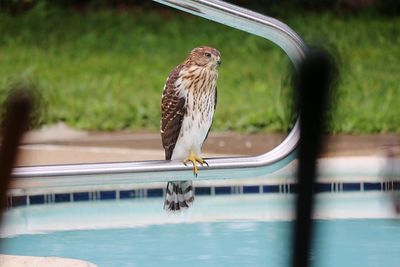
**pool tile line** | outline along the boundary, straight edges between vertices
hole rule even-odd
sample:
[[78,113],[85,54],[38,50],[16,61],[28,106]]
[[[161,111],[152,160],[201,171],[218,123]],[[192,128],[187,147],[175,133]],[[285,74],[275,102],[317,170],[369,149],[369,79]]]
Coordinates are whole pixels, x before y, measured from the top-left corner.
[[[142,188],[138,189],[111,190],[97,191],[72,192],[58,193],[41,194],[33,195],[9,195],[7,198],[7,209],[15,207],[46,204],[71,202],[92,201],[120,200],[133,199],[162,198],[165,193],[164,188]],[[297,192],[297,183],[281,183],[283,184],[261,185],[257,184],[253,185],[217,186],[209,186],[195,187],[195,195],[202,196],[207,196],[241,194],[292,194]],[[400,191],[400,181],[387,181],[383,182],[343,182],[321,183],[316,183],[314,189],[315,193],[329,193],[352,192],[383,191],[382,192]]]

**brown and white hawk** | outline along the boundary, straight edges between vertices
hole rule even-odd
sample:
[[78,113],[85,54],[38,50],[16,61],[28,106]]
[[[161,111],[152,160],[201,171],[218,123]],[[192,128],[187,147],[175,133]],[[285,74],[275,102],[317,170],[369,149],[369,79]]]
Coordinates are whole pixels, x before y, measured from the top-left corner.
[[[197,176],[197,162],[202,165],[207,164],[201,157],[201,148],[208,135],[212,122],[217,100],[217,84],[218,72],[217,68],[221,64],[220,53],[217,49],[211,47],[203,46],[192,50],[184,62],[176,67],[170,74],[163,89],[162,102],[162,115],[160,128],[163,146],[165,150],[165,156],[166,160],[182,160],[185,165],[188,161],[192,162],[194,175]],[[168,182],[165,196],[164,209],[172,211],[178,211],[189,206],[194,200],[194,194],[192,185],[192,181],[177,181],[175,182]]]

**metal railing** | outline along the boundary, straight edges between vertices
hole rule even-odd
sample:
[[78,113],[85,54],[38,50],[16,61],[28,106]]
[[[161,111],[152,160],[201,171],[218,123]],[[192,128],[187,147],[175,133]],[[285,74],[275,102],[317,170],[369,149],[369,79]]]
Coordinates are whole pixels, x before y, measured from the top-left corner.
[[[191,167],[186,167],[179,161],[142,161],[140,162],[117,163],[78,164],[25,167],[16,168],[13,173],[15,179],[11,189],[60,187],[69,185],[82,186],[101,184],[115,184],[177,180],[185,180],[193,176]],[[306,49],[306,45],[298,35],[285,24],[277,20],[243,8],[217,0],[155,0],[155,1],[229,26],[264,38],[276,44],[283,49],[295,66],[304,56]],[[272,150],[261,155],[249,157],[238,157],[216,158],[206,159],[210,167],[200,167],[199,176],[195,179],[218,179],[231,178],[262,177],[275,172],[285,166],[295,158],[295,149],[299,140],[299,126],[298,120],[291,131],[283,142]]]

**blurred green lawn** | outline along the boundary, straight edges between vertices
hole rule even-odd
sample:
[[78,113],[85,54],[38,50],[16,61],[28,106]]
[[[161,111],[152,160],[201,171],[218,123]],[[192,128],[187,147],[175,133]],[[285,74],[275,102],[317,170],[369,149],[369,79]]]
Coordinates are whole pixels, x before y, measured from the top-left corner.
[[[218,104],[213,129],[246,132],[286,132],[291,123],[290,78],[291,66],[285,54],[273,44],[262,39],[221,25],[175,11],[161,12],[128,12],[97,11],[82,13],[39,7],[26,14],[14,17],[0,13],[0,100],[4,101],[9,85],[19,81],[35,83],[42,98],[43,110],[40,123],[47,124],[62,121],[74,127],[91,130],[158,130],[159,125],[161,92],[166,78],[173,67],[180,63],[193,47],[205,44],[218,48],[222,54],[222,63],[218,85]],[[336,15],[311,13],[303,14],[293,13],[284,22],[298,32],[307,42],[324,45],[339,56],[341,78],[338,89],[336,105],[332,112],[332,122],[329,130],[333,133],[371,133],[400,132],[400,63],[400,18],[385,18],[374,16],[341,17]]]

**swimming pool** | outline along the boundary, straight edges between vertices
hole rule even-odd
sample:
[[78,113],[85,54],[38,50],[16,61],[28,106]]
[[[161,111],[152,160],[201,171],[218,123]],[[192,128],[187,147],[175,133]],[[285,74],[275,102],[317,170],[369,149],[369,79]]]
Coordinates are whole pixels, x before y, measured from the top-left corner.
[[[161,198],[156,198],[58,203],[42,205],[33,205],[10,209],[6,214],[5,224],[2,229],[2,253],[21,255],[69,257],[90,261],[100,266],[185,266],[281,266],[287,266],[290,255],[290,239],[293,215],[294,194],[265,194],[198,196],[195,205],[187,212],[177,216],[162,211]],[[315,214],[317,235],[311,257],[316,266],[397,266],[400,261],[400,224],[391,202],[391,195],[386,192],[361,192],[323,193],[316,195],[316,207]]]

